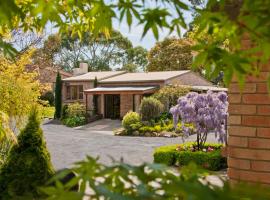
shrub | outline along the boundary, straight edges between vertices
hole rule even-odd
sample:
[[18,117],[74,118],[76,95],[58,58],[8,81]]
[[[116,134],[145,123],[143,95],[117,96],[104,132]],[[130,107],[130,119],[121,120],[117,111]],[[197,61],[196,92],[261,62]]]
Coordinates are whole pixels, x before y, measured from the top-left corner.
[[146,97],[148,98],[143,98],[143,99],[140,106],[140,110],[141,116],[143,121],[147,121],[150,122],[150,121],[155,119],[155,118],[159,117],[163,110],[163,104],[158,100],[152,97]]
[[122,121],[122,126],[126,129],[128,133],[131,133],[134,129],[136,127],[131,127],[134,126],[134,124],[137,124],[138,128],[141,121],[141,119],[138,113],[130,111],[130,112],[127,113],[124,117]]
[[157,148],[154,153],[154,162],[158,163],[162,163],[168,165],[173,165],[177,164],[181,166],[186,165],[187,165],[191,162],[193,162],[202,167],[207,169],[216,171],[226,167],[226,158],[222,157],[221,153],[221,149],[222,145],[220,144],[211,144],[205,143],[203,149],[208,150],[206,149],[211,148],[212,150],[207,152],[201,151],[194,151],[192,150],[195,145],[196,147],[196,143],[185,143],[185,144],[165,146]]
[[154,162],[157,163],[161,163],[170,166],[175,165],[176,161],[176,149],[178,145],[171,145],[169,146],[163,146],[156,149],[155,148],[154,157]]
[[53,106],[54,104],[54,93],[52,91],[48,91],[46,92],[42,95],[40,97],[41,100],[48,101],[50,106]]
[[70,127],[74,127],[84,125],[86,122],[86,118],[81,116],[82,117],[76,116],[72,116],[74,117],[69,117],[63,120],[63,122],[66,126]]
[[178,101],[179,97],[186,95],[190,90],[188,87],[179,85],[172,85],[170,86],[166,86],[157,91],[153,96],[153,97],[157,99],[163,104],[166,111],[168,111],[170,108],[171,107],[177,104],[177,99]]
[[72,103],[74,104],[65,105],[63,106],[62,111],[62,120],[63,124],[64,124],[69,127],[74,127],[84,125],[86,122],[86,109],[84,105],[79,103]]
[[66,110],[66,114],[68,116],[66,116],[67,118],[72,117],[85,117],[86,115],[86,110],[85,105],[78,103],[71,103],[73,104],[69,104]]
[[36,109],[34,109],[29,116],[29,120],[25,128],[21,132],[18,137],[18,143],[13,146],[10,152],[6,162],[1,169],[0,174],[0,199],[16,199],[16,196],[29,195],[35,197],[39,196],[38,187],[43,186],[48,179],[53,175],[54,171],[50,160],[50,156],[43,138],[43,133],[40,127],[40,123],[38,119]]
[[41,117],[44,118],[53,118],[54,116],[55,108],[53,107],[41,107]]

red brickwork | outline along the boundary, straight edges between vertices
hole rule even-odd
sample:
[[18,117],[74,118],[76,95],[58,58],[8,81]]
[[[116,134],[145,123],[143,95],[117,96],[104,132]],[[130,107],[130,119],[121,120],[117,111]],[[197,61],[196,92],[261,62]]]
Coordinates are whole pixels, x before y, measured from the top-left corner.
[[[241,93],[236,79],[235,78],[229,88],[229,114],[230,112],[229,121],[228,156],[228,175],[232,183],[239,181],[259,182],[265,184],[270,184],[270,96],[268,93],[266,81],[270,68],[270,63],[261,68],[261,73],[257,76],[251,76],[247,77],[245,86]],[[248,40],[243,41],[245,47],[248,47]]]

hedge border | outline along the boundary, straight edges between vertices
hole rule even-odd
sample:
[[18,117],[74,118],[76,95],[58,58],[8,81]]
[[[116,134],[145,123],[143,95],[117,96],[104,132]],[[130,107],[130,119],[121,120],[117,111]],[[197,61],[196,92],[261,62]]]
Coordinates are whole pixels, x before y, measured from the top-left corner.
[[221,154],[221,150],[222,144],[206,143],[204,148],[213,147],[220,148],[211,152],[207,152],[199,151],[193,152],[189,150],[181,151],[176,151],[177,147],[182,147],[187,146],[185,147],[190,147],[195,143],[191,142],[187,142],[189,143],[180,144],[176,144],[167,146],[162,146],[158,148],[156,148],[154,154],[153,153],[155,163],[161,163],[165,164],[169,166],[175,166],[177,165],[181,166],[189,164],[191,162],[193,162],[202,167],[209,170],[216,171],[220,170],[221,169],[226,168],[227,164],[227,160]]

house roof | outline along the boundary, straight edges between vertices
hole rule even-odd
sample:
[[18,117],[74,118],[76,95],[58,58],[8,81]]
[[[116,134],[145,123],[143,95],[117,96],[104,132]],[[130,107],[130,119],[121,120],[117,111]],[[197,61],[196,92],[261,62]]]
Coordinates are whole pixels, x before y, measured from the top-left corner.
[[96,76],[98,80],[102,80],[108,78],[109,78],[126,73],[125,71],[103,71],[101,72],[89,72],[85,74],[71,77],[64,79],[62,80],[65,81],[93,81]]
[[171,71],[153,72],[148,72],[130,73],[126,73],[116,76],[109,78],[103,79],[105,80],[100,81],[100,83],[125,82],[145,82],[160,81],[164,81],[190,72],[190,70],[184,70],[180,71]]
[[191,89],[194,91],[207,91],[209,90],[218,92],[221,91],[227,92],[228,90],[228,88],[225,88],[213,86],[191,86]]
[[136,93],[145,93],[152,92],[158,89],[159,88],[148,86],[144,86],[146,87],[100,87],[84,90],[84,92],[93,94],[106,93],[110,93],[110,94],[122,92],[125,93],[131,92]]

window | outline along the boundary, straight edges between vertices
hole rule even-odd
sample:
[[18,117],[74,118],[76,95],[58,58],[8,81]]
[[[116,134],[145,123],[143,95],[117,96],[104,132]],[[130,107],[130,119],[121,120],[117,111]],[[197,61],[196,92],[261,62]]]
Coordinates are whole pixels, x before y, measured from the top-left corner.
[[78,99],[82,100],[83,98],[83,86],[81,85],[76,85],[72,86],[66,86],[66,99],[69,100],[78,100]]
[[79,85],[79,99],[83,99],[83,86],[81,85]]
[[70,94],[70,86],[66,86],[66,99],[69,100],[71,99]]

